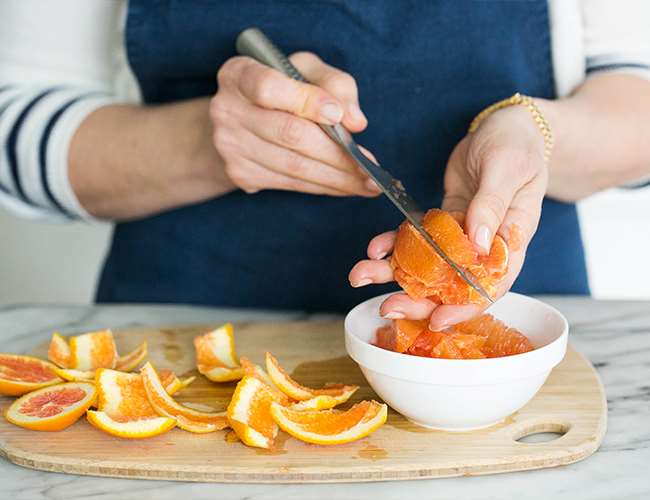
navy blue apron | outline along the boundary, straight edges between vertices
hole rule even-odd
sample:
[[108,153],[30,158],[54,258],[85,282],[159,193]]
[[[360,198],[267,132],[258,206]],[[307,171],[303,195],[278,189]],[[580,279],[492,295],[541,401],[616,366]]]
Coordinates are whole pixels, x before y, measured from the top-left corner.
[[[125,34],[128,58],[147,104],[163,103],[216,93],[215,71],[235,53],[234,42],[238,32],[253,25],[260,27],[288,53],[300,50],[314,51],[328,63],[351,73],[358,82],[361,105],[369,120],[369,128],[357,137],[400,179],[423,206],[436,207],[441,203],[443,171],[449,154],[463,136],[472,117],[486,105],[517,92],[548,98],[554,97],[547,1],[498,0],[488,1],[450,0],[378,1],[368,0],[218,0],[130,0]],[[353,289],[346,279],[353,264],[364,257],[368,241],[376,234],[396,227],[403,218],[385,198],[330,197],[269,190],[252,195],[237,191],[219,198],[136,221],[117,224],[96,297],[100,302],[171,302],[212,305],[335,311],[344,311],[367,298],[395,288],[388,286]],[[540,227],[528,251],[527,261],[513,289],[525,293],[589,293],[583,253],[575,205],[545,200]]]

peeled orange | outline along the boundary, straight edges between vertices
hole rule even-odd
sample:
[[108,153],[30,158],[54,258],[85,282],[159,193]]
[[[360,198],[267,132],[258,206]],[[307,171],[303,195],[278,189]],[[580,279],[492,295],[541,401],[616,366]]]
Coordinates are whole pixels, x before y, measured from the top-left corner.
[[57,375],[55,366],[45,361],[29,356],[0,353],[0,395],[17,396],[22,395],[34,390],[62,382],[62,379]]
[[94,384],[85,382],[68,382],[39,389],[24,395],[10,405],[5,414],[5,418],[10,422],[18,426],[33,430],[46,431],[58,431],[68,427],[78,420],[95,401],[96,391]]
[[[411,224],[405,221],[400,227],[397,233],[391,263],[396,281],[411,298],[428,298],[438,303],[453,304],[484,303],[485,299],[459,277],[456,273],[431,247]],[[427,212],[423,220],[423,226],[445,253],[461,267],[473,273],[487,292],[493,297],[496,292],[496,285],[503,277],[507,271],[508,259],[508,247],[500,236],[496,235],[489,255],[485,256],[479,255],[460,224],[463,218],[438,209],[432,209]]]
[[387,418],[387,406],[373,401],[362,401],[346,411],[331,410],[311,411],[298,411],[294,409],[284,407],[276,403],[272,403],[270,408],[271,416],[280,428],[297,439],[310,443],[325,445],[329,445],[346,443],[360,439],[368,435],[384,424]]

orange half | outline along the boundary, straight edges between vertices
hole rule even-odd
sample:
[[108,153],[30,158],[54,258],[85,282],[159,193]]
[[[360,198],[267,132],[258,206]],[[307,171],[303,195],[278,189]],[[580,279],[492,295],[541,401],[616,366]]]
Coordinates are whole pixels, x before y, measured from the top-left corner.
[[20,355],[0,353],[0,395],[15,396],[19,396],[40,388],[60,383],[63,380],[56,374],[56,367],[50,363],[34,357]]
[[10,422],[18,426],[33,430],[44,431],[58,431],[67,428],[79,419],[94,402],[96,397],[96,390],[93,384],[85,382],[70,382],[42,388],[24,395],[10,405],[5,414],[5,418]]

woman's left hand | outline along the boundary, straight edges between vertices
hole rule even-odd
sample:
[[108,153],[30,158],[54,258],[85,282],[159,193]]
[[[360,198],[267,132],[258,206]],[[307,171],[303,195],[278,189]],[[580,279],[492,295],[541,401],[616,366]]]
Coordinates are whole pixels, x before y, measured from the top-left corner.
[[[509,244],[510,250],[507,276],[497,286],[497,297],[501,296],[509,290],[521,270],[527,247],[537,228],[541,212],[541,204],[547,188],[548,174],[544,158],[544,140],[540,131],[528,110],[522,106],[512,106],[497,111],[485,119],[476,131],[464,137],[455,148],[448,161],[444,179],[444,196],[441,209],[448,211],[461,211],[466,213],[465,230],[481,255],[488,253],[495,234],[501,235]],[[383,317],[391,319],[424,319],[430,317],[431,330],[440,330],[478,314],[484,308],[477,305],[438,305],[426,299],[412,300],[404,292],[393,295],[382,304],[380,311]],[[358,262],[349,273],[350,284],[355,287],[394,281],[392,267],[384,257],[392,252],[395,236],[395,230],[378,236],[370,241],[367,252],[369,259]]]

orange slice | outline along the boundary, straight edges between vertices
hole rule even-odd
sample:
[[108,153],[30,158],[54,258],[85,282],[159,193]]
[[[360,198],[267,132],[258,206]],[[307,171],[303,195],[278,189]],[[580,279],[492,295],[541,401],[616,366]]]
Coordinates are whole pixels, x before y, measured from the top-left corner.
[[290,408],[297,411],[316,410],[323,410],[333,408],[336,406],[345,402],[357,391],[358,387],[354,386],[348,390],[337,396],[327,395],[319,395],[307,400],[300,401],[291,405]]
[[24,395],[11,404],[5,414],[6,419],[15,425],[29,429],[43,431],[57,431],[67,428],[79,419],[94,402],[96,397],[96,390],[93,384],[85,382],[69,382],[39,389]]
[[120,419],[114,419],[105,412],[99,411],[87,410],[87,421],[97,428],[105,432],[118,437],[132,439],[136,439],[147,438],[159,435],[173,428],[176,424],[176,420],[166,417],[155,417],[121,421]]
[[95,379],[95,370],[88,371],[84,371],[71,369],[60,368],[56,368],[55,370],[58,376],[67,381],[86,381],[93,382]]
[[0,395],[19,396],[40,388],[60,383],[62,380],[56,373],[56,367],[50,363],[33,357],[11,354],[0,353]]
[[242,378],[244,374],[243,370],[240,365],[236,353],[233,329],[232,323],[228,323],[216,329],[203,335],[194,338],[194,343],[197,359],[197,365],[198,371],[210,380],[217,382],[222,382],[238,380]]
[[206,412],[193,409],[176,402],[166,391],[161,382],[159,377],[151,363],[147,362],[141,369],[142,379],[146,394],[150,404],[158,414],[172,418],[176,418],[180,416],[192,421],[213,424],[220,429],[227,427],[228,423],[225,412]]
[[242,442],[249,446],[269,449],[273,447],[278,428],[270,414],[270,404],[276,401],[276,396],[269,386],[257,378],[248,376],[244,376],[237,386],[227,410],[227,414],[230,425]]
[[60,367],[65,368],[69,368],[71,355],[69,346],[67,340],[56,331],[52,336],[48,351],[48,359]]
[[134,370],[139,367],[147,356],[147,343],[145,340],[139,347],[132,351],[127,355],[118,357],[115,364],[115,369],[122,371],[128,372]]
[[280,390],[291,398],[297,401],[304,401],[320,395],[327,395],[337,397],[353,389],[356,390],[359,386],[352,385],[332,384],[320,389],[314,389],[303,386],[292,379],[278,363],[276,359],[268,352],[266,354],[266,367],[269,376],[273,382]]
[[70,352],[70,368],[84,371],[93,370],[99,368],[114,368],[117,357],[117,351],[111,330],[102,330],[88,333],[70,338],[69,342]]
[[346,411],[330,410],[310,411],[297,411],[293,409],[284,407],[276,403],[271,404],[270,412],[273,419],[281,429],[299,440],[314,444],[329,445],[352,442],[368,435],[384,424],[387,418],[387,405],[378,403],[374,401],[362,401]]

